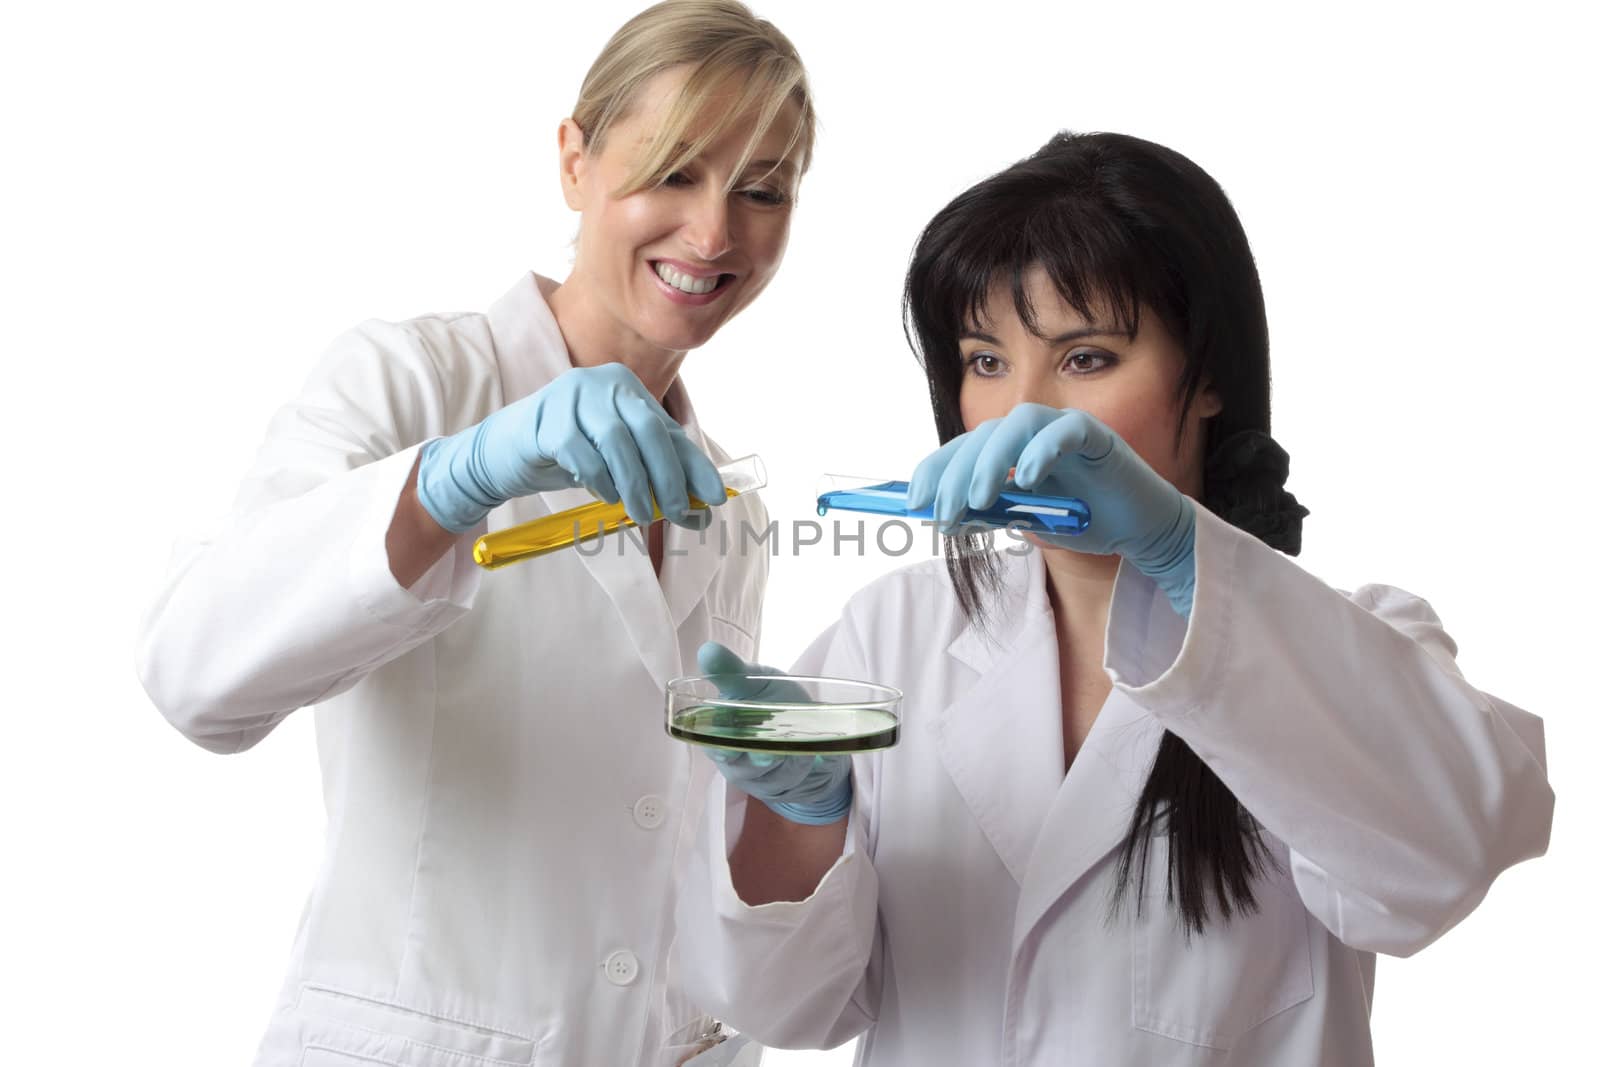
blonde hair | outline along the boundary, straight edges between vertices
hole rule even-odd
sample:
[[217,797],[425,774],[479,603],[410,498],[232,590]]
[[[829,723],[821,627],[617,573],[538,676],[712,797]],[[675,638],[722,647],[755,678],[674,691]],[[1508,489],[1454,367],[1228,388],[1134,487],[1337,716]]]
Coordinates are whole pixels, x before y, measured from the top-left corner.
[[[613,195],[621,197],[655,185],[690,162],[745,116],[756,113],[755,128],[729,181],[736,180],[785,104],[794,99],[801,116],[781,158],[796,160],[798,178],[809,166],[816,124],[804,67],[794,46],[783,33],[737,0],[664,0],[633,17],[609,40],[584,79],[571,117],[584,134],[586,151],[599,153],[612,126],[629,112],[643,84],[666,69],[688,65],[689,74],[649,147]],[[738,94],[693,140],[688,139],[688,129],[723,103],[722,91],[738,85]]]

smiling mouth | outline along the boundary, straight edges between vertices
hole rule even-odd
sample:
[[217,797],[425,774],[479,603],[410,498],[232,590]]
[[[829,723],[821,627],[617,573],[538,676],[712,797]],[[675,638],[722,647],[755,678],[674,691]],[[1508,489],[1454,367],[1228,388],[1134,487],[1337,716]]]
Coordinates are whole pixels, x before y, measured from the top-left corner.
[[680,271],[665,263],[659,261],[652,263],[653,271],[664,283],[681,292],[692,295],[703,295],[724,287],[736,277],[730,273],[722,273],[712,276],[699,277]]

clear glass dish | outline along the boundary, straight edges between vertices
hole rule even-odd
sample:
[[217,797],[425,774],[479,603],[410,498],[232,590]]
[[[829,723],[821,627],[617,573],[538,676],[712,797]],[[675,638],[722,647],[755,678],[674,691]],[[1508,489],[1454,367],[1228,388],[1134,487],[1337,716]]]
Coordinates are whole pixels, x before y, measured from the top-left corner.
[[673,679],[667,685],[665,729],[670,736],[692,744],[742,751],[779,754],[868,752],[892,747],[899,739],[901,692],[891,687],[847,679],[770,674],[740,675],[736,689],[757,695],[736,698],[723,696],[718,681],[728,688],[728,676],[696,676]]

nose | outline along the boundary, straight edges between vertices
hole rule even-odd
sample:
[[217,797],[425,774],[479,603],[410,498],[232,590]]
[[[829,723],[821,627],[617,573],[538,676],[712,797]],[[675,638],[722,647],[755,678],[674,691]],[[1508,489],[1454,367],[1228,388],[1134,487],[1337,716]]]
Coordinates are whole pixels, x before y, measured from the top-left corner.
[[1012,388],[1009,399],[1011,407],[1031,403],[1060,408],[1064,406],[1064,390],[1060,378],[1052,372],[1048,362],[1042,361],[1036,364],[1031,363],[1019,373],[1015,373],[1010,376]]
[[727,254],[733,247],[728,199],[721,189],[708,182],[703,195],[696,198],[690,207],[681,232],[690,249],[699,257],[707,261],[713,261]]

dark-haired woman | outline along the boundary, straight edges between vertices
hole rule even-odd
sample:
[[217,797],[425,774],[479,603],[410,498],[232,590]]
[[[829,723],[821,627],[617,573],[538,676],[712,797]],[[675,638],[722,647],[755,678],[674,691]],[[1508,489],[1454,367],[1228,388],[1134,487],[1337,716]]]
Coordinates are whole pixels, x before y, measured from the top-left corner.
[[[995,549],[976,537],[951,537],[945,562],[902,569],[861,591],[795,670],[870,679],[904,689],[906,729],[898,749],[866,758],[719,759],[725,777],[678,913],[690,986],[708,1009],[775,1046],[830,1047],[866,1031],[860,1062],[876,1067],[939,1064],[1368,1064],[1375,953],[1412,954],[1465,917],[1503,869],[1546,849],[1552,809],[1539,719],[1471,687],[1456,669],[1453,643],[1424,600],[1382,585],[1342,594],[1292,564],[1304,511],[1283,488],[1288,459],[1269,436],[1267,331],[1260,286],[1243,230],[1219,185],[1181,154],[1129,136],[1066,135],[958,197],[925,228],[907,278],[905,311],[929,380],[942,447],[917,468],[911,494],[948,524],[991,501],[1004,482],[1085,498],[1094,520],[1081,537]],[[706,668],[736,676],[744,664],[714,645],[701,655]]]

